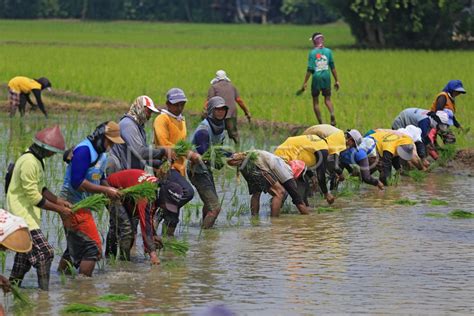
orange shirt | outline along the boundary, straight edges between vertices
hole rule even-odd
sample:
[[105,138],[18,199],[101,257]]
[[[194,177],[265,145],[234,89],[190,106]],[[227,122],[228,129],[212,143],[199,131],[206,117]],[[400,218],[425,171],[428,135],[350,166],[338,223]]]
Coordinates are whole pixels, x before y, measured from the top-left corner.
[[[187,133],[186,128],[186,124],[184,120],[180,121],[164,113],[158,115],[155,119],[153,126],[154,130],[154,140],[155,146],[162,146],[173,147],[178,141],[186,139]],[[185,176],[185,157],[180,157],[173,163],[172,167],[181,173],[181,175]]]
[[453,115],[456,111],[455,103],[454,102],[451,98],[447,92],[442,92],[438,94],[433,102],[430,110],[434,112],[438,111],[437,110],[436,108],[438,96],[439,97],[443,95],[446,97],[446,103],[444,108],[446,109],[450,109],[453,113]]

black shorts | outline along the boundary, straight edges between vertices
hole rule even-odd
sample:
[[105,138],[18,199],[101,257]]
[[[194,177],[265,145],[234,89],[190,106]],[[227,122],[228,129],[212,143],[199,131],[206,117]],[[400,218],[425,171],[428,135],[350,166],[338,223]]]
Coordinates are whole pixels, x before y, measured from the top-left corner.
[[248,185],[249,194],[252,195],[259,192],[263,192],[268,193],[271,187],[278,181],[275,176],[268,172],[261,170],[257,168],[252,168],[249,173],[242,170],[242,174],[246,180]]
[[318,97],[322,91],[322,95],[325,97],[330,97],[331,95],[331,88],[327,88],[325,89],[320,90],[318,89],[312,89],[312,96],[314,97]]
[[77,268],[80,264],[82,260],[91,261],[98,261],[101,257],[101,253],[97,243],[86,235],[78,231],[66,229],[67,248],[64,254],[63,253],[63,258],[69,261],[72,259],[73,264]]

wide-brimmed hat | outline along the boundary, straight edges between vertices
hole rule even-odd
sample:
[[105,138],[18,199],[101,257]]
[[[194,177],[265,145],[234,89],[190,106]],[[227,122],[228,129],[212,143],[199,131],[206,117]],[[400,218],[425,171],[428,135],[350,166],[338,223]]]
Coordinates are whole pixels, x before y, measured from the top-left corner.
[[14,215],[10,213],[3,209],[0,209],[0,244],[5,247],[16,252],[29,252],[32,248],[32,243],[31,236],[29,232],[28,226],[23,218]]
[[105,137],[109,139],[111,141],[116,144],[123,144],[125,143],[123,139],[121,138],[120,133],[120,129],[119,125],[115,122],[114,121],[110,121],[106,124],[105,129]]
[[59,153],[65,151],[66,147],[65,141],[60,129],[58,125],[57,125],[43,129],[36,133],[35,137],[33,138],[33,142],[40,147],[52,152]]
[[306,165],[304,161],[300,160],[293,160],[289,162],[290,168],[291,168],[295,179],[298,179],[302,173],[306,170]]
[[415,146],[412,144],[407,144],[403,145],[399,145],[397,148],[397,153],[400,158],[404,160],[409,161],[413,158]]

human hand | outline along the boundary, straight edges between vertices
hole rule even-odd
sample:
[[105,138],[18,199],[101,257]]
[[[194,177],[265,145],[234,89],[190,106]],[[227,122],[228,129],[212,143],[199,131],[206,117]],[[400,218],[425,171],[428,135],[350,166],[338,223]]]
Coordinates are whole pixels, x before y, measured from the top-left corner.
[[11,285],[8,279],[2,275],[0,275],[0,286],[5,294],[11,291]]
[[195,152],[190,152],[188,155],[188,159],[193,163],[195,164],[200,162],[198,161],[201,161],[201,155]]
[[334,196],[330,193],[326,193],[325,197],[327,202],[329,205],[333,204],[335,200]]
[[337,178],[339,182],[343,182],[345,179],[344,175],[341,173],[340,175],[336,175]]
[[161,238],[160,237],[155,235],[153,238],[155,246],[158,249],[162,249],[164,246]]
[[245,115],[248,121],[248,123],[251,123],[251,117],[250,113],[246,113]]
[[150,255],[150,263],[153,265],[158,265],[160,264],[160,260],[157,255],[155,251],[151,251],[149,255]]
[[336,81],[334,85],[335,90],[338,91],[340,87],[340,82],[338,81]]
[[71,208],[72,206],[72,204],[66,200],[65,200],[61,198],[57,198],[56,204],[57,204],[64,207]]
[[175,152],[172,148],[168,147],[165,150],[165,155],[167,159],[172,161],[172,162],[176,160],[177,158],[177,156]]
[[384,190],[384,186],[382,182],[380,181],[378,181],[377,186],[379,190]]
[[122,194],[119,190],[113,187],[105,187],[105,192],[104,192],[106,196],[113,200],[121,198]]

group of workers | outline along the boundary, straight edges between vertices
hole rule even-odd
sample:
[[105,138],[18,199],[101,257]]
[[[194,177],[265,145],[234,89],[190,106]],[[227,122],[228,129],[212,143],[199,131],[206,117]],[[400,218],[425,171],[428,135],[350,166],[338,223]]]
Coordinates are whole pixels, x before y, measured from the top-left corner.
[[[214,179],[214,171],[222,168],[226,164],[237,169],[247,182],[252,216],[259,214],[261,193],[269,193],[272,197],[270,207],[271,216],[278,216],[288,194],[301,214],[310,214],[309,196],[317,189],[331,205],[335,199],[331,191],[337,190],[337,183],[344,180],[344,168],[352,173],[357,171],[362,181],[383,190],[390,182],[393,167],[397,170],[404,166],[426,170],[430,163],[429,156],[437,160],[437,135],[441,136],[444,143],[453,143],[455,139],[448,126],[462,127],[455,117],[455,96],[466,92],[460,80],[450,81],[443,91],[438,95],[429,110],[414,108],[405,109],[395,119],[391,129],[374,129],[363,135],[356,129],[342,130],[326,123],[309,127],[300,135],[289,137],[280,144],[273,153],[262,150],[235,151],[223,146],[226,132],[237,145],[239,141],[236,116],[236,102],[241,106],[250,122],[250,113],[223,70],[219,70],[213,80],[206,103],[205,117],[189,137],[183,111],[188,100],[182,88],[171,88],[166,95],[166,106],[158,109],[149,96],[138,96],[118,122],[111,121],[103,122],[77,145],[66,150],[66,143],[58,125],[37,132],[30,147],[18,159],[9,172],[6,205],[8,212],[1,213],[21,221],[19,228],[28,227],[29,233],[25,237],[31,245],[23,248],[8,247],[17,252],[9,280],[20,284],[32,266],[37,270],[39,288],[48,291],[50,272],[54,251],[41,229],[42,209],[59,213],[65,230],[67,247],[59,263],[59,270],[64,272],[74,266],[83,275],[92,276],[95,265],[104,252],[106,257],[116,256],[123,260],[130,260],[130,250],[134,244],[139,224],[145,250],[152,264],[160,264],[157,252],[162,245],[157,229],[162,222],[162,235],[173,236],[179,221],[181,208],[192,199],[196,190],[202,202],[202,228],[212,228],[223,206]],[[109,228],[104,251],[92,210],[83,208],[73,212],[72,206],[94,193],[101,193],[109,198]],[[63,153],[63,159],[67,166],[61,191],[56,195],[46,187],[44,160],[56,153]],[[29,83],[32,92],[52,86],[48,80],[29,80],[17,76],[10,87],[10,101],[19,99],[20,113],[24,113],[23,94],[29,94],[22,87]],[[145,181],[159,184],[154,201],[136,201],[122,197],[121,189],[136,185]],[[145,126],[154,113],[158,114],[153,123],[154,144],[150,146],[146,138]],[[176,144],[190,138],[192,145],[185,153],[177,154]],[[165,164],[169,164],[169,170],[162,171]],[[222,94],[223,86],[230,89]],[[45,112],[38,98],[38,106]],[[375,171],[380,172],[378,177],[373,176]]]

